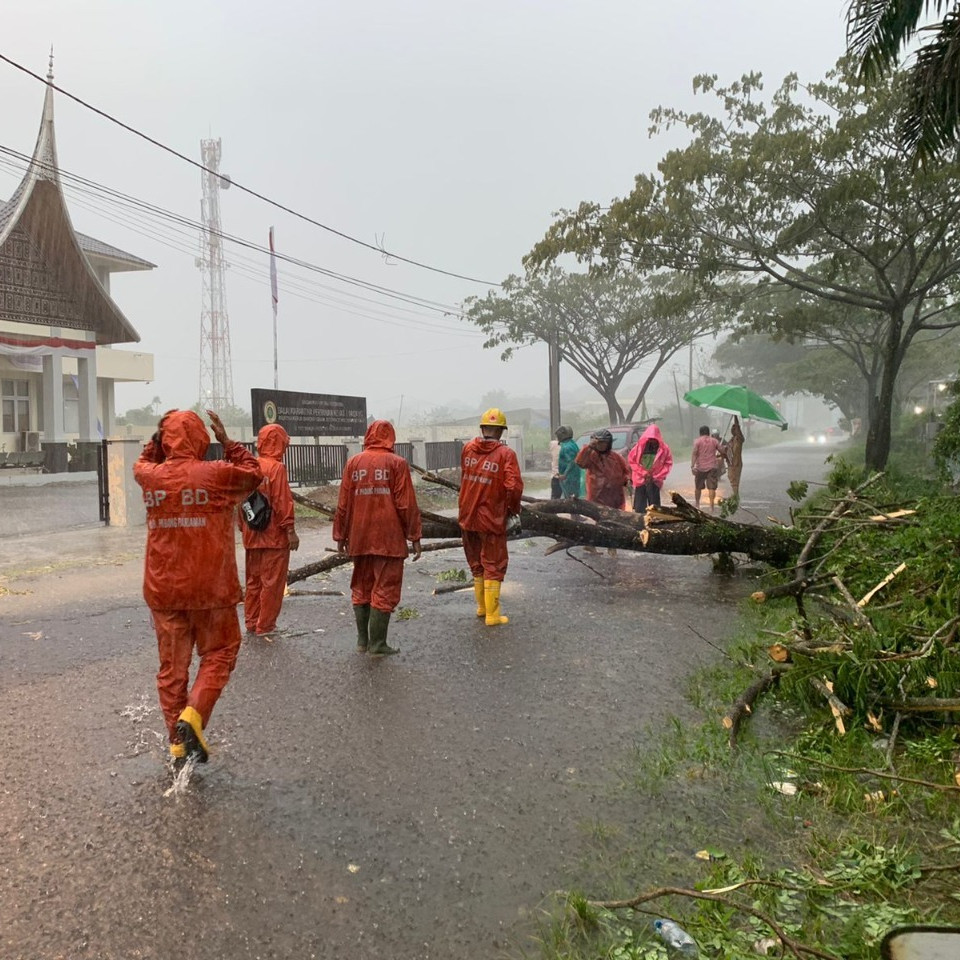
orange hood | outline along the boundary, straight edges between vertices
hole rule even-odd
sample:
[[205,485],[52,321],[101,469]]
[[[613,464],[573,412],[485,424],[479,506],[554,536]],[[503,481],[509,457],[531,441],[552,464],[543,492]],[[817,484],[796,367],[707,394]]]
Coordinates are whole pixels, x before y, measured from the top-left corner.
[[393,425],[385,420],[375,420],[367,429],[364,439],[364,449],[378,448],[392,451],[395,443],[395,431]]
[[267,424],[259,430],[257,440],[257,449],[259,455],[280,461],[290,443],[290,438],[285,429],[278,424]]
[[210,443],[207,427],[199,416],[192,411],[175,410],[164,417],[162,421],[162,445],[164,454],[167,459],[182,458],[203,460]]

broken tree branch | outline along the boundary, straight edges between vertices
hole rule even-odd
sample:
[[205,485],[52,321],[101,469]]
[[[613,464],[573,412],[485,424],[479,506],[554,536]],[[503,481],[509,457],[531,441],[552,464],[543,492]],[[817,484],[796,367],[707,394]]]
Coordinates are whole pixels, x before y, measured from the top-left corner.
[[773,668],[768,674],[759,678],[744,691],[736,700],[727,714],[722,721],[723,725],[729,732],[728,742],[730,749],[737,749],[737,739],[741,723],[745,716],[752,713],[753,704],[758,698],[763,693],[778,680],[779,676],[784,672],[784,667]]
[[882,477],[884,473],[875,473],[853,490],[849,492],[813,530],[798,557],[796,565],[798,580],[806,576],[806,568],[810,561],[812,552],[814,548],[830,525],[842,516],[859,497],[862,492]]
[[907,568],[907,564],[904,562],[900,564],[879,583],[868,592],[861,600],[856,603],[858,607],[863,608],[875,594],[888,584],[900,573]]
[[955,792],[960,791],[960,785],[952,784],[940,784],[929,781],[862,767],[848,767],[832,764],[812,757],[780,751],[771,751],[771,755],[778,756],[793,760],[811,763],[825,769],[829,769],[837,772],[863,774],[878,778],[914,784],[946,792]]
[[766,925],[780,940],[784,947],[799,958],[805,955],[821,958],[821,960],[840,960],[836,956],[803,943],[789,936],[783,928],[770,917],[753,907],[722,895],[675,887],[661,887],[637,895],[627,900],[589,901],[590,905],[597,908],[610,910],[623,909],[634,909],[645,903],[668,896],[679,896],[722,903],[732,909],[754,917]]
[[812,676],[809,681],[826,700],[834,717],[838,732],[843,736],[846,732],[842,718],[851,714],[852,710],[834,694],[831,683]]
[[813,578],[796,579],[787,583],[776,585],[751,594],[751,600],[756,603],[763,603],[768,600],[795,596],[830,579],[830,575],[826,575]]
[[[287,583],[291,584],[306,579],[311,576],[331,570],[348,563],[352,562],[352,557],[335,553],[319,561],[288,571]],[[421,545],[421,552],[432,552],[462,547],[462,540],[446,540]]]
[[852,612],[854,620],[856,623],[867,628],[870,633],[876,633],[872,623],[862,610],[838,576],[832,576],[832,582],[847,602]]

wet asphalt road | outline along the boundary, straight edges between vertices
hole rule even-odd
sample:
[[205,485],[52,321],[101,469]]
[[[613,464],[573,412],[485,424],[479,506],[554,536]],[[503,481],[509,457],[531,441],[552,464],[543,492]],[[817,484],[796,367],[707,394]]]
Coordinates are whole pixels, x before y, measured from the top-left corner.
[[[418,615],[390,627],[403,655],[378,662],[356,655],[346,567],[302,588],[344,590],[344,596],[291,597],[281,620],[295,634],[270,645],[245,640],[236,670],[208,728],[214,755],[178,795],[162,762],[165,741],[154,688],[155,640],[140,594],[143,532],[80,526],[57,535],[22,532],[30,509],[48,516],[82,493],[73,485],[15,501],[0,487],[0,700],[7,718],[0,728],[0,957],[16,960],[166,958],[474,958],[516,955],[536,931],[535,916],[550,892],[569,883],[591,822],[616,819],[638,839],[660,844],[683,814],[654,797],[612,791],[613,772],[645,728],[686,711],[684,679],[720,655],[698,635],[721,644],[735,623],[737,601],[750,584],[713,577],[709,559],[628,555],[587,558],[600,575],[560,554],[544,558],[545,540],[514,543],[502,601],[511,624],[493,630],[475,621],[471,591],[433,597],[437,573],[464,564],[458,551],[434,554],[408,566],[402,603]],[[825,451],[799,444],[748,452],[744,510],[787,517],[786,482],[822,476]],[[326,526],[305,532],[297,564],[321,557],[330,533]],[[686,472],[677,467],[670,481],[683,490]]]

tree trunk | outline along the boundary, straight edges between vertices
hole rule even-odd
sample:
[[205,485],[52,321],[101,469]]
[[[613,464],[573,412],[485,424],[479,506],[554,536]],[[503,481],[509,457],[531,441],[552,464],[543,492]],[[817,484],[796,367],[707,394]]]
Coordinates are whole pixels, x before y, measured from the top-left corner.
[[[752,559],[780,566],[794,562],[801,546],[792,534],[779,528],[737,523],[700,512],[675,491],[670,494],[674,505],[651,509],[644,515],[618,510],[575,498],[535,502],[521,509],[522,537],[537,536],[550,537],[567,546],[586,545],[621,549],[645,553],[689,556],[722,553],[744,553]],[[438,536],[459,537],[460,531],[455,519],[429,515],[432,530]],[[594,522],[570,519],[569,514],[588,518]]]
[[[560,547],[588,545],[655,554],[691,555],[742,553],[755,560],[781,567],[794,563],[801,547],[794,533],[778,527],[764,527],[730,521],[698,510],[676,492],[670,492],[673,505],[650,509],[643,515],[611,508],[577,498],[558,500],[527,500],[521,512],[522,531],[518,537],[544,536],[559,541]],[[456,519],[422,510],[424,538],[458,538],[462,534]],[[298,579],[339,565],[344,560],[330,557],[291,573],[291,577]],[[329,516],[334,512],[330,509],[294,492],[297,501]],[[570,515],[588,519],[571,519]]]
[[607,404],[609,421],[610,424],[618,424],[624,422],[624,416],[622,408],[616,398],[615,392],[616,386],[608,386],[603,393],[603,397]]
[[903,351],[899,350],[899,326],[891,321],[891,333],[884,352],[879,395],[872,398],[870,423],[868,430],[865,454],[865,464],[868,470],[878,472],[884,470],[889,457],[891,441],[893,408],[896,381]]

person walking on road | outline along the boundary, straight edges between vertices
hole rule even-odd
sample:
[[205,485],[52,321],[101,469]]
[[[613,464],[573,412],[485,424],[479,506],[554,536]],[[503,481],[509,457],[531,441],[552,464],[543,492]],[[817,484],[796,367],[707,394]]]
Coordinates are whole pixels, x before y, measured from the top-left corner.
[[[622,511],[626,502],[625,490],[631,475],[630,467],[621,455],[612,449],[613,436],[608,429],[604,428],[592,433],[590,443],[580,450],[575,459],[575,463],[584,469],[586,474],[587,500]],[[616,548],[609,548],[608,553],[612,556],[616,555]],[[586,552],[595,553],[596,549],[589,545]]]
[[258,461],[264,476],[258,489],[270,506],[269,521],[263,529],[253,529],[241,516],[240,521],[245,557],[244,619],[247,632],[269,642],[273,640],[283,600],[291,552],[299,548],[299,539],[295,530],[294,505],[283,456],[290,442],[289,434],[278,424],[268,424],[259,431],[257,439]]
[[650,424],[644,431],[628,455],[628,462],[631,468],[634,491],[634,511],[642,516],[650,505],[661,506],[661,490],[673,464],[672,454],[656,424]]
[[[160,664],[157,680],[158,693],[168,732],[171,756],[176,764],[191,759],[206,763],[210,751],[204,735],[212,712],[234,668],[241,641],[237,608],[241,595],[235,552],[234,519],[236,507],[261,483],[262,473],[256,458],[239,443],[230,439],[217,413],[207,411],[215,437],[223,446],[224,460],[204,461],[209,439],[206,426],[196,412],[175,410],[166,413],[133,469],[136,482],[142,487],[147,513],[147,535],[143,591],[157,635]],[[201,659],[193,685],[188,689],[189,673],[194,647]]]
[[711,511],[715,511],[715,501],[722,458],[719,441],[711,435],[709,426],[700,426],[698,438],[694,441],[691,457],[691,469],[695,482],[695,505],[699,510],[703,489],[707,490]]
[[333,536],[341,555],[350,555],[354,564],[351,586],[352,601],[358,631],[357,650],[377,657],[399,653],[387,643],[390,616],[400,601],[405,560],[410,542],[414,561],[421,557],[421,518],[407,461],[394,452],[395,430],[387,420],[376,420],[366,430],[363,452],[350,458],[344,468],[333,528]]
[[479,424],[481,435],[466,443],[461,454],[461,484],[459,496],[459,520],[465,557],[473,575],[477,617],[483,617],[487,626],[506,624],[509,618],[501,613],[500,602],[501,587],[508,565],[507,536],[508,518],[519,517],[523,483],[518,460],[513,450],[500,441],[507,427],[506,417],[500,409],[490,408],[482,416]]

